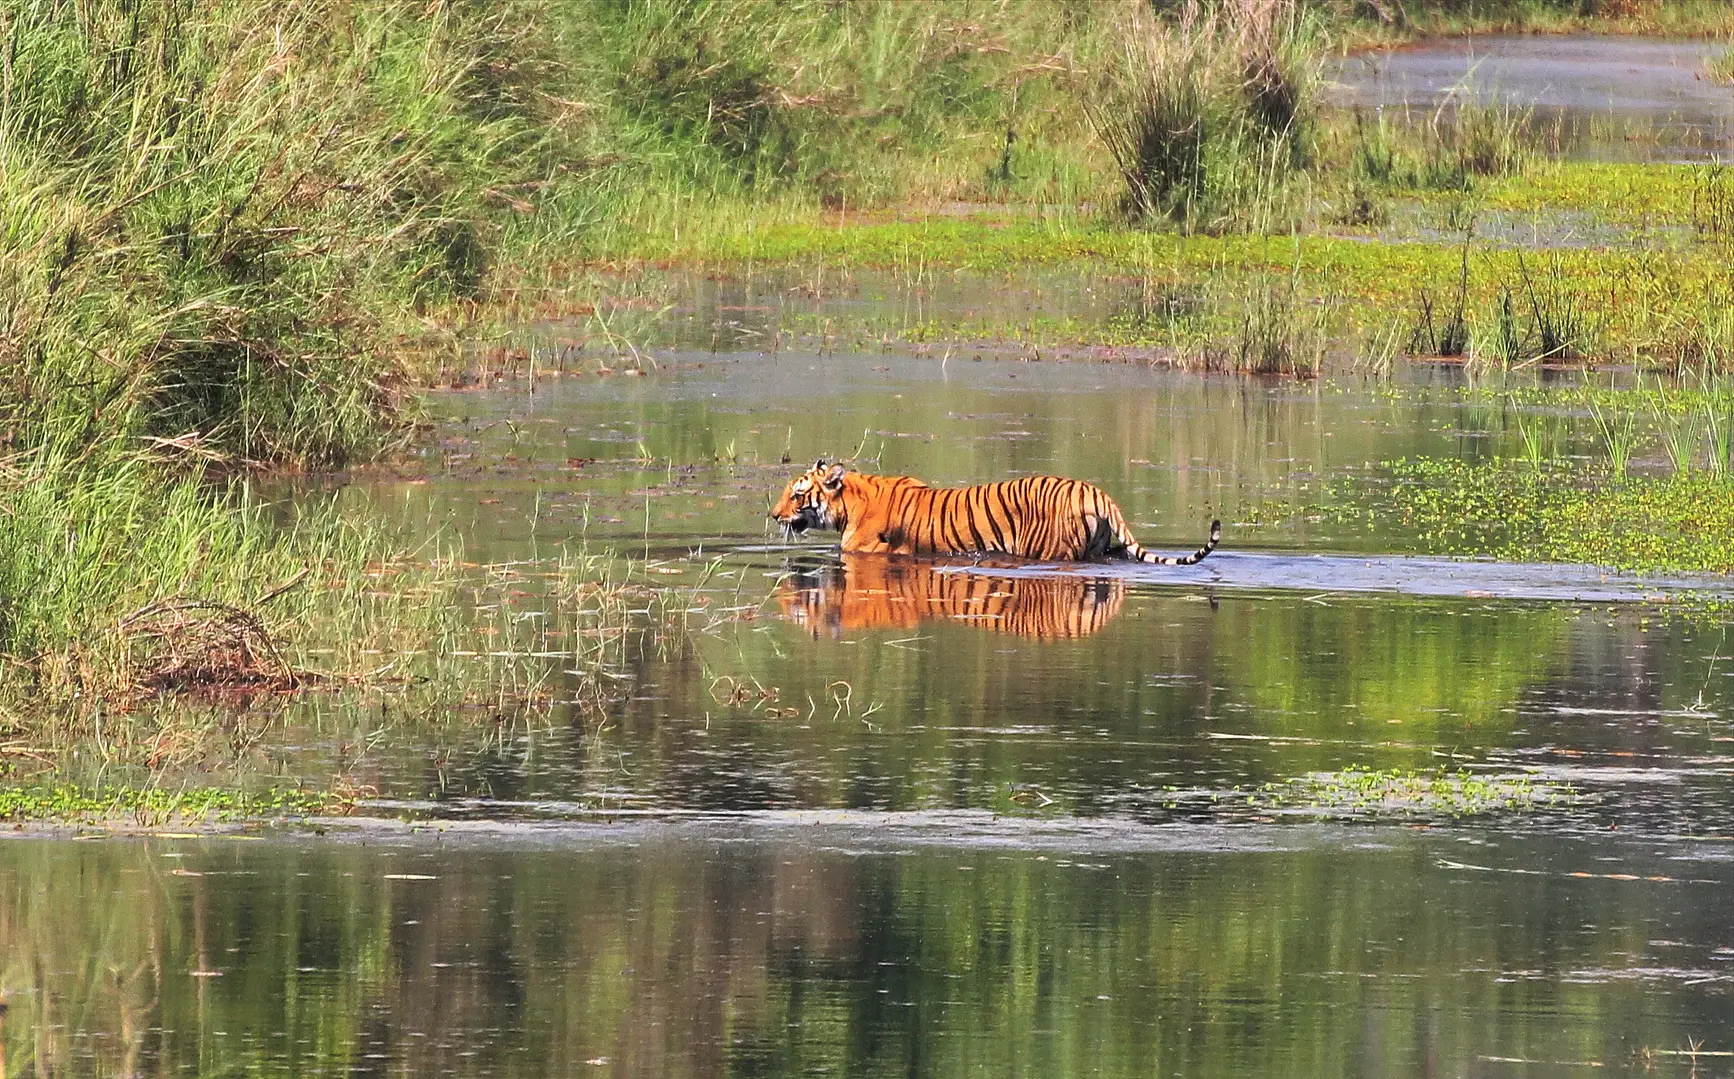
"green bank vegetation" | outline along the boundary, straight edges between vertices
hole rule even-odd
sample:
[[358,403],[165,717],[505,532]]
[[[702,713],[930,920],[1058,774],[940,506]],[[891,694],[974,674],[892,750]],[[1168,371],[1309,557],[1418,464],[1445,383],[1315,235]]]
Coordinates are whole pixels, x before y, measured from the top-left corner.
[[344,815],[354,808],[354,798],[338,793],[279,788],[254,794],[227,788],[110,787],[101,791],[61,785],[0,788],[0,821],[41,821],[70,824],[147,829],[173,825],[210,825],[267,817],[305,818]]

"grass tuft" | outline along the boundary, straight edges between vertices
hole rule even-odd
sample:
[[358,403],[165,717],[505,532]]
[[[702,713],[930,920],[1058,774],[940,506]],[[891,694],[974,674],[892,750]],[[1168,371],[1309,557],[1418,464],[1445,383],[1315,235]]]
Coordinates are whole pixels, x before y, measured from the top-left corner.
[[1317,48],[1295,0],[1243,0],[1211,7],[1191,0],[1166,20],[1134,7],[1120,24],[1121,49],[1089,110],[1091,124],[1114,158],[1124,185],[1122,209],[1133,220],[1168,220],[1190,230],[1215,231],[1238,227],[1267,228],[1281,214],[1284,196],[1309,163],[1317,83]]

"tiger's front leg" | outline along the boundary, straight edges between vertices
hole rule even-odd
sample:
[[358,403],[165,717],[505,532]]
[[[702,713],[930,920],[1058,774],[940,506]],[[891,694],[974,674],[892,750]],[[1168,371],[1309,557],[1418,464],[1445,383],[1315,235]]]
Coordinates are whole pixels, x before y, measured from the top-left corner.
[[868,521],[859,526],[852,525],[846,530],[842,539],[841,550],[847,553],[878,554],[913,554],[918,553],[915,545],[902,530],[894,528],[884,521]]

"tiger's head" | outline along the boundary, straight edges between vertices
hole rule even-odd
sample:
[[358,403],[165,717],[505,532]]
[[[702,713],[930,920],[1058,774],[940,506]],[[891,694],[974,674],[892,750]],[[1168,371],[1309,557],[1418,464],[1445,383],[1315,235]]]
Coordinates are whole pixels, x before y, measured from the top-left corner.
[[845,523],[842,502],[843,478],[847,470],[843,464],[829,464],[821,458],[814,466],[790,482],[769,515],[782,526],[785,537],[801,535],[813,528],[840,530]]

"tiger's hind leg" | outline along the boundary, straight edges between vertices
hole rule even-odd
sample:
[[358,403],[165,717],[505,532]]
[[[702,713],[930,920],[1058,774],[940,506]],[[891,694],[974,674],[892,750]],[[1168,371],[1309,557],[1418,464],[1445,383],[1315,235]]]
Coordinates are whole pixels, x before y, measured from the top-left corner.
[[1083,531],[1084,541],[1076,557],[1081,560],[1096,561],[1110,555],[1124,557],[1126,549],[1115,523],[1106,517],[1086,515],[1083,521]]

